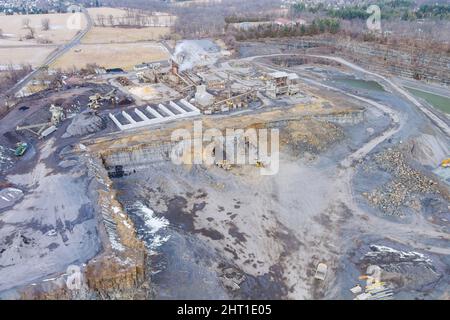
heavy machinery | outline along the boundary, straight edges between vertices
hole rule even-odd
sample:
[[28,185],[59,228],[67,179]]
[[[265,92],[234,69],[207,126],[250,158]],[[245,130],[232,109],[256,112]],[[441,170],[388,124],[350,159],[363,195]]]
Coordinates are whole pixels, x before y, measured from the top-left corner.
[[151,70],[147,70],[136,74],[141,82],[148,83],[158,83],[159,81],[157,70],[158,69],[153,69]]
[[264,168],[265,167],[263,162],[259,160],[257,160],[255,164],[257,168]]
[[315,279],[319,280],[324,281],[326,277],[328,269],[328,266],[324,263],[319,263],[316,270],[314,277]]
[[444,159],[441,163],[441,167],[446,168],[450,168],[450,158],[446,158],[448,159]]
[[65,117],[63,112],[63,108],[58,106],[55,106],[53,103],[48,110],[51,112],[51,121],[50,121],[52,125],[57,126],[60,122],[64,120]]
[[57,126],[65,119],[64,111],[63,113],[63,108],[52,104],[49,109],[51,113],[51,117],[50,122],[35,124],[23,126],[17,126],[16,130],[20,131],[21,130],[26,130],[42,138],[43,138],[57,130]]
[[25,142],[21,142],[17,144],[17,148],[15,150],[15,156],[17,156],[19,157],[25,154],[25,153],[28,148],[28,144]]
[[97,93],[94,95],[89,97],[89,100],[88,107],[93,110],[97,110],[100,106],[101,101],[105,101],[109,100],[113,103],[115,103],[116,102],[114,94],[116,91],[116,89],[111,90],[111,91],[104,95],[99,94],[101,93]]
[[367,267],[366,274],[359,276],[359,280],[366,280],[366,285],[363,293],[361,288],[359,285],[351,289],[352,293],[356,294],[355,300],[389,300],[393,298],[393,291],[386,283],[381,281],[381,274],[382,270],[379,266],[371,265]]

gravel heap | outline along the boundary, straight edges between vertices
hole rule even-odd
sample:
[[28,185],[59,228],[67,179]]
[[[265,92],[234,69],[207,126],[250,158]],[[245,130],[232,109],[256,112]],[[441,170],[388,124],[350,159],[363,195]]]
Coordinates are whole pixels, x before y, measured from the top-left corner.
[[65,134],[61,137],[66,138],[74,136],[83,136],[92,133],[98,132],[106,127],[105,122],[101,117],[97,115],[94,111],[87,110],[74,117],[71,123],[67,128]]
[[369,193],[362,193],[368,199],[369,203],[377,207],[386,214],[395,215],[402,215],[403,209],[407,207],[418,210],[420,206],[419,194],[440,194],[437,183],[417,170],[407,165],[403,153],[399,150],[394,150],[390,149],[375,156],[374,159],[375,164],[382,170],[393,174],[393,179],[379,188]]

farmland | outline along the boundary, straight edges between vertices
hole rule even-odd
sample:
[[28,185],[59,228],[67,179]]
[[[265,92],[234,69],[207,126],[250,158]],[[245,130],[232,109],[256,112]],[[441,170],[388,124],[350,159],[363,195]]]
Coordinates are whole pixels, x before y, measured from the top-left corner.
[[114,43],[129,43],[145,41],[150,41],[157,40],[161,37],[170,33],[170,28],[166,27],[159,27],[137,28],[130,28],[102,27],[94,27],[87,35],[83,40],[82,43],[89,44]]
[[[25,15],[21,15],[1,16],[0,21],[0,29],[2,30],[4,38],[0,44],[3,45],[34,45],[44,41],[54,44],[62,44],[67,42],[74,37],[78,30],[71,26],[69,22],[73,14],[69,13],[62,14],[47,14]],[[86,22],[83,15],[79,14],[81,25],[81,29],[85,27]],[[33,39],[26,39],[30,32],[28,26],[34,30],[35,34]],[[42,21],[48,19],[48,30],[43,30]]]
[[131,70],[134,65],[144,62],[167,59],[168,55],[164,48],[155,42],[149,43],[132,43],[116,45],[117,44],[82,44],[72,49],[66,54],[54,63],[51,67],[57,69],[57,68],[66,69],[74,67],[79,68],[85,67],[88,64],[94,64],[107,68],[122,68],[126,70]]
[[54,48],[50,47],[40,47],[34,48],[31,51],[30,48],[14,48],[14,54],[11,54],[11,48],[0,48],[0,54],[1,68],[7,68],[10,64],[14,67],[24,64],[30,64],[34,67],[39,66],[40,63],[52,52]]

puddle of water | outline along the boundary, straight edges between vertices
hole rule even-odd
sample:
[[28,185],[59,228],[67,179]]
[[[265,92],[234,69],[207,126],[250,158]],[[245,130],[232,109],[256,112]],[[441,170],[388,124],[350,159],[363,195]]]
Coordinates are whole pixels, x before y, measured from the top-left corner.
[[437,109],[438,109],[446,113],[450,114],[450,98],[446,98],[446,97],[427,92],[415,89],[408,87],[405,88],[412,94],[418,97],[423,99]]
[[144,240],[151,254],[155,253],[157,248],[164,244],[169,240],[170,236],[165,235],[164,230],[169,226],[169,221],[163,217],[159,217],[155,215],[154,211],[139,201],[138,201],[133,205],[126,209],[129,213],[134,214],[134,217],[138,219],[138,221],[134,221],[137,226],[139,236]]
[[344,78],[340,78],[335,80],[336,82],[344,84],[351,87],[359,89],[363,89],[377,91],[382,92],[380,91],[385,91],[383,87],[377,82],[375,81],[369,81],[358,79]]

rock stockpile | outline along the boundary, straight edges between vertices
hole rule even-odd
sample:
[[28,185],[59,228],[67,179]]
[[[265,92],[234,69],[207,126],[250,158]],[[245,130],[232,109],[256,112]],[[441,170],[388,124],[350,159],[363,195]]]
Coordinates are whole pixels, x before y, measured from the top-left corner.
[[378,154],[374,158],[374,163],[382,170],[391,174],[393,179],[370,193],[362,193],[368,200],[370,204],[377,207],[384,213],[392,215],[403,215],[403,209],[407,207],[418,210],[420,209],[420,203],[419,194],[439,194],[440,190],[436,181],[424,175],[419,171],[409,166],[406,162],[403,153],[399,150],[391,150]]
[[67,128],[65,134],[61,137],[66,138],[76,136],[83,136],[88,134],[97,132],[105,128],[106,124],[104,120],[93,111],[88,110],[83,112],[79,114],[74,117],[71,123]]

